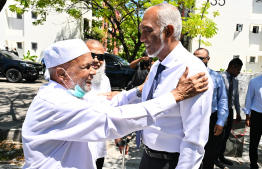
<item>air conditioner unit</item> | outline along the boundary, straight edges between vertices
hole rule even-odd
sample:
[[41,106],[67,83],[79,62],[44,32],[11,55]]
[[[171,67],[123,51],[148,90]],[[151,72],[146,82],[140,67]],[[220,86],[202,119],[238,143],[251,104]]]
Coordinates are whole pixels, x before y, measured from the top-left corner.
[[253,30],[252,33],[258,33],[259,31],[259,26],[253,26]]
[[241,32],[243,28],[243,24],[237,24],[236,29],[236,31]]

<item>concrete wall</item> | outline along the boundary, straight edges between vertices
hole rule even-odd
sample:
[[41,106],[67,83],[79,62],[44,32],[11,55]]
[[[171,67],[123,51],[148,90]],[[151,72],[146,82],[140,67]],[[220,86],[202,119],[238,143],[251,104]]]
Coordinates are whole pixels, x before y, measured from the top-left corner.
[[[8,0],[1,13],[0,14],[0,24],[1,22],[0,31],[0,45],[6,45],[10,48],[16,48],[18,51],[20,57],[22,58],[24,53],[25,55],[29,49],[32,55],[38,55],[37,61],[40,61],[43,56],[44,49],[53,43],[59,41],[67,39],[74,39],[78,38],[83,39],[83,21],[81,20],[76,21],[76,20],[68,16],[68,14],[64,13],[59,14],[51,11],[47,16],[46,22],[42,25],[34,26],[32,23],[35,19],[32,18],[31,10],[29,10],[22,15],[22,19],[17,19],[17,14],[9,11],[8,6],[12,4],[16,4],[16,2],[12,0]],[[92,18],[92,11],[88,11],[88,12],[84,14],[84,18]],[[22,49],[17,49],[17,42],[22,42]],[[37,50],[32,49],[32,43],[37,43]],[[79,6],[84,6],[80,4]]]
[[[213,45],[209,47],[202,45],[200,46],[206,48],[210,51],[210,58],[209,67],[217,71],[221,68],[226,69],[230,60],[233,59],[233,55],[238,55],[244,64],[241,72],[252,70],[250,71],[255,72],[262,71],[262,64],[261,59],[258,58],[262,56],[262,3],[255,0],[214,0],[210,0],[210,3],[213,4],[217,1],[217,5],[214,6],[212,5],[209,10],[209,18],[213,18],[217,25],[218,30],[217,34],[212,38],[207,40]],[[198,41],[199,37],[192,40],[192,52],[196,50],[199,45]],[[213,11],[219,10],[220,16],[214,19],[212,15]],[[236,31],[236,24],[243,24],[243,28],[241,32]],[[259,26],[259,33],[257,34],[252,33],[253,26]],[[199,6],[207,0],[197,0],[196,5]],[[255,63],[249,63],[251,57],[255,57]],[[221,4],[225,1],[225,5],[222,6],[218,4]]]

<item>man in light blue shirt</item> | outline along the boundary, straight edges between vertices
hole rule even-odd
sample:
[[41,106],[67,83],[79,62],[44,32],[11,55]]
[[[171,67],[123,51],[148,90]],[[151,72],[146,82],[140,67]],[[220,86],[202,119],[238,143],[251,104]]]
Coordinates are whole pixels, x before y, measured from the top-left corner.
[[[258,163],[257,165],[258,159],[258,147],[262,133],[262,127],[261,123],[262,119],[262,76],[258,76],[258,77],[252,79],[249,84],[245,102],[245,108],[243,109],[246,114],[246,125],[251,127],[250,128],[250,144],[249,148],[250,164],[250,168],[252,169],[259,168]],[[250,117],[250,113],[251,115],[252,113],[251,118]]]
[[212,103],[212,113],[210,117],[209,134],[209,138],[207,143],[205,146],[205,155],[202,164],[202,169],[213,169],[214,167],[215,160],[217,147],[219,142],[222,140],[222,135],[223,127],[228,115],[228,102],[226,90],[223,79],[221,75],[215,71],[208,68],[207,65],[210,59],[208,50],[203,48],[198,48],[194,53],[194,55],[198,57],[205,64],[210,75],[212,79],[214,86],[213,96]]

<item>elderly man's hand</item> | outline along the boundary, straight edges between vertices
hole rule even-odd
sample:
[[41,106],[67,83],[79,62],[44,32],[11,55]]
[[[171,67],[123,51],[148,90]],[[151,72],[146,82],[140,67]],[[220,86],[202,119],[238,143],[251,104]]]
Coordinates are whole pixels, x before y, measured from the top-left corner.
[[184,73],[181,77],[176,88],[172,91],[171,92],[175,98],[177,103],[178,102],[181,101],[185,99],[190,98],[200,93],[204,92],[208,90],[208,78],[204,76],[205,74],[205,72],[201,72],[195,75],[188,78],[187,77],[189,71],[188,67],[187,67]]
[[98,96],[107,96],[107,99],[111,100],[114,96],[122,92],[116,91],[112,92],[109,92],[98,94]]

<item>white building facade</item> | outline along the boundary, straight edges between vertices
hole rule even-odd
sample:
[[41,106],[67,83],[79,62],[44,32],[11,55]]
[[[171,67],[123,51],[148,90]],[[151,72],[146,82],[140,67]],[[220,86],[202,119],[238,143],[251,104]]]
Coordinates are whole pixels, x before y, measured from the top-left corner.
[[[29,10],[20,16],[15,13],[10,11],[7,6],[12,5],[17,3],[12,0],[8,0],[0,13],[0,24],[1,22],[0,31],[0,46],[6,46],[10,49],[16,48],[20,58],[23,58],[23,54],[26,54],[29,49],[31,55],[35,55],[39,57],[35,60],[40,62],[43,56],[44,49],[53,43],[59,41],[69,39],[83,39],[83,27],[84,23],[83,20],[76,20],[65,13],[49,12],[43,25],[33,26],[32,22],[36,20],[37,16],[35,16],[32,10]],[[92,15],[92,11],[90,10],[83,15],[83,18],[87,18],[91,22]],[[84,9],[82,4],[77,4]]]
[[[201,45],[201,47],[209,49],[210,55],[209,67],[217,71],[221,69],[226,69],[230,61],[235,57],[239,57],[243,62],[242,72],[255,72],[262,71],[262,0],[210,0],[211,6],[209,10],[209,17],[212,18],[212,12],[219,10],[220,16],[216,17],[214,20],[217,25],[218,31],[217,35],[210,39],[206,40],[213,45],[208,47]],[[196,50],[199,46],[198,38],[192,39],[192,52]],[[199,6],[207,0],[197,0],[195,5]]]

